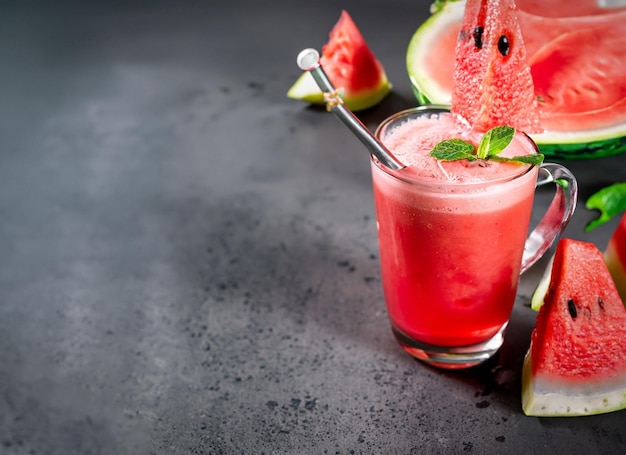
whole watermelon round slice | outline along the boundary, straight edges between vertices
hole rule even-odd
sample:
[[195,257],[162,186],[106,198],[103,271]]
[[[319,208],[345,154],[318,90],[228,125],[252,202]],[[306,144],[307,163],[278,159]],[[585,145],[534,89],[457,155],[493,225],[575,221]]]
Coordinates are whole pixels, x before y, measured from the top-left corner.
[[[538,107],[540,132],[530,132],[545,156],[558,159],[579,159],[613,155],[626,151],[626,60],[622,57],[626,44],[626,8],[604,10],[597,7],[595,0],[581,0],[574,2],[567,0],[517,0],[517,13]],[[436,12],[417,29],[409,44],[407,52],[407,68],[413,89],[420,103],[450,105],[453,97],[455,52],[466,6],[465,0],[440,0],[435,2]],[[514,100],[515,93],[504,94]],[[508,18],[501,16],[499,20],[505,23]],[[499,85],[494,81],[493,87],[496,91]],[[476,2],[468,0],[467,4]]]
[[[322,47],[320,63],[333,85],[342,92],[342,98],[346,106],[353,111],[360,111],[371,107],[382,101],[392,88],[383,66],[371,50],[348,12],[344,10],[329,35],[329,41]],[[324,104],[324,96],[309,72],[303,72],[287,93],[288,98],[301,100],[315,104]]]
[[575,416],[596,414],[626,409],[626,311],[600,251],[591,243],[565,238],[559,241],[555,253],[550,282],[544,303],[539,311],[529,350],[524,361],[522,379],[522,405],[524,414],[538,416]]

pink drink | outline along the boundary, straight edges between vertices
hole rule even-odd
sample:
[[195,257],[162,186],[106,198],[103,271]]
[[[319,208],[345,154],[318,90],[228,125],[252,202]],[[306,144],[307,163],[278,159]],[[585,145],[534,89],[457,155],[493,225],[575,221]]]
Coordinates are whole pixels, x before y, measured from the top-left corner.
[[[538,168],[533,166],[494,162],[439,161],[427,154],[443,139],[461,138],[477,144],[482,136],[455,122],[451,114],[445,113],[433,118],[411,119],[401,124],[384,127],[378,133],[385,144],[408,167],[400,171],[382,170],[380,163],[372,162],[373,185],[377,216],[381,266],[385,298],[394,333],[405,349],[415,355],[415,345],[419,351],[422,344],[440,347],[469,346],[485,342],[503,331],[511,314],[519,279],[523,250],[528,233]],[[518,133],[501,156],[512,156],[538,153],[534,144],[526,135]]]

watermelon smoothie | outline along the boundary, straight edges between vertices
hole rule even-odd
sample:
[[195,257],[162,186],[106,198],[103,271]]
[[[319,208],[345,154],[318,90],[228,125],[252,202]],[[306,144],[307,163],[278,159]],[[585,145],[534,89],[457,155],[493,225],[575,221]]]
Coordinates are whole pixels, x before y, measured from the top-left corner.
[[[411,354],[438,366],[457,368],[470,366],[488,358],[500,347],[515,299],[524,249],[529,228],[538,170],[536,166],[491,161],[440,161],[428,155],[435,145],[444,139],[461,138],[478,145],[482,135],[457,122],[451,113],[445,112],[432,116],[419,115],[408,120],[403,113],[380,126],[377,134],[383,142],[407,167],[400,171],[391,171],[372,159],[372,172],[384,293],[393,331],[400,344]],[[516,133],[510,145],[502,152],[501,156],[515,156],[538,153],[535,144],[524,134]],[[466,352],[457,357],[453,352]]]

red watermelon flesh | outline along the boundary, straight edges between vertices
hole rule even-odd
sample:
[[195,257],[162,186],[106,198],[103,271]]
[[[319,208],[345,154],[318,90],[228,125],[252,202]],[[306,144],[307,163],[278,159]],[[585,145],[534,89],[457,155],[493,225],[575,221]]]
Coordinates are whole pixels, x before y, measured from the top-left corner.
[[[609,125],[626,117],[626,80],[623,54],[626,47],[626,10],[614,14],[611,21],[594,16],[571,18],[543,18],[521,13],[520,18],[521,27],[528,32],[524,33],[535,90],[535,95],[539,98],[542,126],[547,129],[559,130],[596,129]],[[535,35],[531,30],[542,31]]]
[[605,261],[623,301],[626,302],[626,214],[624,214],[621,219],[617,227],[611,236],[604,254]]
[[532,78],[526,57],[525,47],[517,16],[517,8],[513,0],[467,0],[463,20],[455,51],[454,82],[451,105],[452,112],[461,116],[476,130],[485,131],[498,125],[507,125],[531,133],[541,131]]
[[626,309],[621,300],[601,253],[596,246],[590,243],[564,238],[559,241],[556,249],[551,279],[544,303],[539,312],[529,351],[524,362],[523,383],[523,411],[529,415],[560,415],[569,416],[601,413],[626,408]]
[[520,10],[532,14],[539,16],[552,17],[569,17],[606,14],[614,9],[601,8],[596,0],[578,0],[574,1],[570,0],[517,0],[517,4]]

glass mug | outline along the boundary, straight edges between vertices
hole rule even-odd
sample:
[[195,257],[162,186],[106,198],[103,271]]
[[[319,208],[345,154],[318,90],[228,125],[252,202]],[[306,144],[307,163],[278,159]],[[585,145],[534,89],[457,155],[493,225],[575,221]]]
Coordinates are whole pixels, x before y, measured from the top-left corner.
[[[392,171],[372,156],[371,165],[379,244],[381,273],[386,304],[393,332],[400,345],[411,355],[434,366],[450,369],[467,368],[478,364],[495,354],[502,344],[515,299],[520,275],[540,258],[563,231],[575,209],[578,183],[569,170],[559,164],[545,163],[540,166],[521,165],[514,175],[476,183],[464,183],[433,181],[416,176],[406,170]],[[397,113],[383,121],[376,131],[376,137],[384,143],[394,129],[413,117],[426,115],[439,120],[451,114],[445,107],[422,106]],[[550,206],[541,220],[529,235],[529,231],[535,188],[551,182],[556,183],[556,191]],[[515,155],[538,152],[536,144],[526,135],[521,133],[515,145],[529,149]]]

